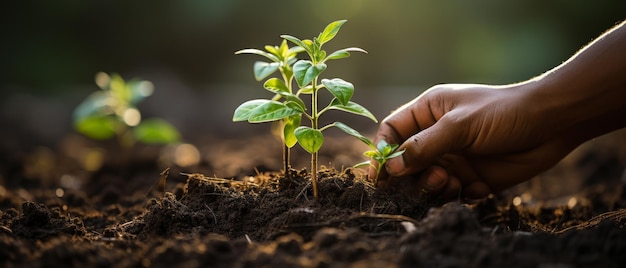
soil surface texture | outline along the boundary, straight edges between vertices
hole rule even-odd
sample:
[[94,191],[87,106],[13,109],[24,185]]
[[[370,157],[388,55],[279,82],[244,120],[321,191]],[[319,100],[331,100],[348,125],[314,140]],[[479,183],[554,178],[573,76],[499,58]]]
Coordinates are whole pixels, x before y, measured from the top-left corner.
[[[563,168],[551,171],[558,181],[538,178],[499,195],[472,202],[445,202],[378,190],[366,179],[362,170],[348,168],[346,164],[362,162],[361,148],[351,142],[337,141],[322,158],[332,163],[321,168],[319,174],[320,201],[314,201],[305,155],[295,152],[292,157],[304,160],[300,168],[289,170],[286,177],[280,169],[281,152],[279,147],[260,138],[257,146],[242,146],[235,141],[203,141],[210,145],[198,147],[202,153],[200,163],[182,168],[164,160],[164,148],[141,145],[127,151],[71,136],[57,148],[37,148],[4,158],[0,171],[0,267],[626,267],[626,184],[621,177],[623,169],[619,155],[606,153],[599,145],[580,149]],[[102,160],[100,164],[89,162],[90,156]]]

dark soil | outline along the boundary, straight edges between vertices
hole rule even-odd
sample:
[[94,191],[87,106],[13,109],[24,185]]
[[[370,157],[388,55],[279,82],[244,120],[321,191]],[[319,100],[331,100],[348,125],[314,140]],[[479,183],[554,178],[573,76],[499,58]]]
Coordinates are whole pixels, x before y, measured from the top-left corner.
[[[534,180],[499,196],[493,196],[471,204],[422,199],[378,190],[357,169],[328,167],[319,172],[320,201],[313,201],[307,169],[290,170],[290,179],[275,171],[280,163],[268,162],[249,165],[249,159],[242,159],[243,167],[221,150],[205,156],[200,164],[185,168],[164,164],[158,159],[159,148],[146,146],[136,148],[130,152],[109,151],[102,166],[96,170],[86,171],[83,165],[62,146],[57,149],[38,149],[9,159],[1,166],[0,189],[0,267],[324,267],[586,267],[626,267],[626,184],[619,177],[623,169],[617,156],[598,156],[595,149],[583,150],[574,160],[578,176],[574,181],[561,178],[562,187],[580,185],[566,195],[544,196],[547,188]],[[330,150],[341,150],[343,158],[354,158],[361,154],[348,143]],[[233,179],[216,177],[230,158]],[[93,144],[72,136],[71,147],[93,148]],[[281,160],[273,153],[249,151],[250,158],[266,155]],[[236,158],[249,147],[237,147]],[[331,161],[342,161],[328,156]]]

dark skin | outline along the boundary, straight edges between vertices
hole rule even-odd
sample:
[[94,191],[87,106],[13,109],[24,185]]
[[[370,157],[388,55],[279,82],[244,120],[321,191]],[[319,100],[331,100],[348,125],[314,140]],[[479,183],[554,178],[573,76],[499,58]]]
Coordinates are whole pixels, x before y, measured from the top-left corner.
[[[432,87],[410,102],[402,106],[382,121],[374,142],[384,139],[391,144],[401,144],[399,150],[406,150],[402,156],[389,160],[377,179],[377,185],[384,189],[398,189],[410,195],[424,193],[428,196],[446,199],[479,199],[521,183],[550,168],[583,142],[626,126],[626,47],[626,26],[623,22],[599,37],[562,64],[538,77],[517,84],[498,86],[470,84],[445,84]],[[375,169],[369,168],[370,179],[376,177]]]

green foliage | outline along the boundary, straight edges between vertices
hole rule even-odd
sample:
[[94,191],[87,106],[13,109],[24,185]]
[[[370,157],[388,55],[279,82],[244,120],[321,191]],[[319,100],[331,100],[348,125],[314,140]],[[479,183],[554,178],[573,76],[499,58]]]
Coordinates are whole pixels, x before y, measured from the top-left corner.
[[167,144],[176,142],[180,140],[180,135],[177,129],[167,122],[159,119],[142,120],[137,104],[152,94],[154,90],[153,84],[148,81],[136,80],[126,81],[117,74],[109,75],[105,73],[97,73],[96,78],[96,83],[101,89],[92,93],[75,108],[73,115],[74,128],[80,133],[93,139],[102,140],[117,137],[123,147],[132,146],[135,141],[151,144]]
[[376,179],[381,171],[380,170],[389,159],[397,157],[403,154],[404,150],[400,151],[396,151],[399,145],[395,144],[388,144],[385,140],[381,140],[376,144],[372,141],[355,130],[348,126],[340,122],[335,122],[334,125],[338,128],[350,135],[355,137],[370,147],[370,150],[363,152],[365,156],[377,162],[377,165],[373,165],[370,160],[356,164],[354,167],[371,166],[376,169]]
[[[341,128],[348,133],[359,138],[360,134],[355,131],[346,131],[347,126],[339,122],[320,127],[318,121],[321,115],[330,110],[338,110],[366,117],[377,123],[375,116],[365,108],[351,100],[354,93],[354,85],[340,78],[319,79],[328,67],[327,62],[331,60],[346,58],[350,56],[350,52],[367,52],[363,49],[354,47],[346,48],[329,53],[322,49],[323,45],[332,40],[338,33],[345,20],[341,20],[330,23],[316,38],[303,40],[290,35],[280,35],[283,40],[280,46],[265,46],[265,51],[256,49],[242,49],[235,54],[254,54],[263,56],[271,62],[256,62],[253,67],[255,78],[260,81],[279,71],[282,79],[274,77],[266,80],[262,87],[276,95],[270,100],[251,100],[240,105],[234,112],[233,121],[247,121],[251,123],[282,121],[284,142],[286,146],[291,147],[297,143],[312,155],[312,178],[314,195],[317,200],[316,180],[317,176],[317,154],[324,141],[323,131],[334,126]],[[318,99],[319,93],[323,88],[334,97],[329,104],[323,107],[319,106]],[[311,106],[308,110],[301,98],[301,95],[310,95]],[[310,126],[300,126],[302,116],[310,120]],[[295,57],[301,52],[305,52],[308,58],[299,60]],[[294,90],[293,79],[296,83],[298,90]],[[287,42],[294,44],[292,48],[288,47]]]

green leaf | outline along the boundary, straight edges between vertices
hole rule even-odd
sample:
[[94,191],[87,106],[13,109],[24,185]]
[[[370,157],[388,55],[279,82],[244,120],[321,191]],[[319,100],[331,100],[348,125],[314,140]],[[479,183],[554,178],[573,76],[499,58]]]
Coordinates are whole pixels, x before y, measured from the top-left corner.
[[262,56],[267,58],[273,62],[280,62],[280,59],[270,53],[257,49],[241,49],[243,50],[236,51],[235,54],[254,54]]
[[319,42],[318,42],[316,47],[316,43],[309,39],[308,39],[306,39],[302,40],[302,42],[305,46],[310,48],[312,52],[315,52],[317,48],[318,50],[319,48]]
[[256,123],[269,122],[279,120],[292,115],[300,114],[301,112],[295,109],[291,108],[284,104],[277,101],[269,101],[261,105],[254,109],[255,110],[250,111],[250,115],[247,121],[251,123]]
[[322,63],[315,65],[310,61],[306,60],[301,60],[297,62],[293,65],[294,76],[299,86],[303,87],[309,84],[327,68],[326,64]]
[[354,91],[354,86],[350,83],[339,78],[335,78],[333,79],[322,79],[322,83],[331,93],[342,105],[347,105],[353,95]]
[[289,49],[287,54],[284,56],[288,59],[294,58],[297,54],[305,51],[305,48],[298,46],[294,46]]
[[297,139],[294,132],[296,128],[300,126],[301,118],[301,114],[296,114],[298,115],[293,115],[285,118],[284,121],[284,125],[283,132],[284,142],[287,147],[292,148],[297,143]]
[[346,58],[350,56],[350,51],[353,51],[367,53],[367,51],[357,47],[350,47],[352,48],[347,48],[339,50],[336,51],[327,56],[324,60],[324,61],[333,59],[337,59]]
[[375,149],[371,150],[370,150],[363,153],[363,155],[369,158],[374,158],[378,156],[379,154],[379,152]]
[[323,62],[323,61],[326,56],[326,51],[324,50],[318,50],[315,54],[315,61],[320,63]]
[[290,90],[282,80],[277,78],[269,78],[263,85],[264,88],[274,93],[280,94],[281,92],[284,93],[290,93]]
[[278,70],[280,64],[276,62],[268,63],[269,62],[256,61],[253,68],[255,78],[258,82],[264,79],[273,73],[277,70]]
[[368,160],[363,162],[358,163],[353,166],[355,168],[360,168],[366,166],[370,166],[374,167],[374,165],[372,165],[372,163]]
[[311,46],[310,44],[306,44],[301,40],[293,36],[289,35],[281,35],[280,37],[293,43],[298,46],[303,48],[307,53],[312,54],[313,51]]
[[306,105],[301,99],[292,94],[288,95],[283,96],[288,100],[284,103],[289,107],[295,109],[302,113],[306,111],[307,110]]
[[274,55],[278,58],[280,59],[282,56],[277,47],[269,45],[266,45],[265,48],[267,51]]
[[339,122],[334,122],[333,125],[348,134],[355,137],[363,142],[367,145],[372,148],[376,148],[371,140],[364,136],[359,132],[350,127],[343,123]]
[[397,151],[387,156],[388,159],[397,157],[401,155],[406,151],[404,150],[400,150],[402,151]]
[[113,112],[109,109],[110,102],[108,101],[109,95],[104,92],[99,90],[92,93],[82,102],[77,106],[73,112],[73,121],[79,121],[88,117],[96,116],[97,115],[102,116]]
[[339,100],[335,98],[334,98],[329,105],[328,109],[333,109],[340,110],[351,113],[363,116],[368,118],[372,120],[377,123],[378,122],[376,118],[372,113],[362,106],[354,102],[350,101],[345,105],[341,104]]
[[385,140],[381,140],[377,143],[376,148],[376,149],[384,155],[388,155],[390,153],[389,148],[390,150],[390,146]]
[[333,22],[326,26],[326,27],[323,32],[320,33],[317,38],[319,40],[320,44],[323,44],[329,41],[335,37],[338,32],[340,28],[346,21],[347,20],[339,20]]
[[283,60],[287,58],[288,58],[289,52],[289,47],[287,43],[287,40],[283,39],[280,46],[278,48],[278,52],[283,58]]
[[266,103],[270,101],[269,100],[261,99],[254,99],[256,100],[251,100],[246,102],[242,104],[238,107],[236,109],[233,116],[233,122],[246,121],[248,120],[253,110]]
[[169,144],[177,142],[180,140],[181,136],[178,130],[174,126],[167,122],[163,120],[159,119],[148,119],[133,128],[133,134],[136,140],[149,144]]
[[130,81],[127,85],[129,88],[131,95],[130,102],[134,105],[138,104],[140,102],[146,98],[150,96],[151,96],[154,91],[154,85],[150,81],[136,80],[134,81]]
[[309,85],[305,87],[298,90],[297,94],[299,95],[300,94],[311,94],[313,93],[313,89],[312,85]]
[[76,121],[74,126],[77,131],[82,134],[90,138],[99,140],[110,139],[116,135],[116,128],[121,122],[113,116],[95,116],[91,117],[87,117],[80,120]]
[[301,127],[296,128],[294,132],[298,142],[301,146],[304,149],[308,152],[312,154],[317,152],[321,147],[324,141],[323,135],[321,131],[304,126],[299,126]]

